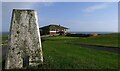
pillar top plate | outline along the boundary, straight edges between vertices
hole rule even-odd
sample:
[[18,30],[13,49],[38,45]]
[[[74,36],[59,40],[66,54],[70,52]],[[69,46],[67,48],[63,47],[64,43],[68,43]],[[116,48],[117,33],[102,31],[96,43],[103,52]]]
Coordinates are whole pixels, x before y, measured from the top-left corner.
[[13,9],[13,11],[34,11],[36,10],[28,9]]

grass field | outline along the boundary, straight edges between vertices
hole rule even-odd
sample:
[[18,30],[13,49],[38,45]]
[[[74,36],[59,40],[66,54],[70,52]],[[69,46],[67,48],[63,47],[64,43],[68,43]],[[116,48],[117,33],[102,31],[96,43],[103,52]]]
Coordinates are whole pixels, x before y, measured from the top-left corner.
[[78,39],[72,41],[71,44],[73,43],[74,44],[87,44],[98,45],[107,46],[118,47],[118,36],[120,36],[120,34],[103,34],[105,35],[101,35],[93,37],[82,38],[78,38]]
[[102,51],[91,49],[86,48],[82,47],[74,46],[75,45],[66,44],[66,43],[74,41],[79,38],[71,37],[51,37],[47,38],[42,44],[43,46],[44,56],[44,63],[45,63],[43,67],[44,68],[62,69],[60,68],[65,69],[70,68],[70,69],[74,68],[79,69],[114,69],[118,68],[118,54],[112,53],[113,52]]
[[[101,36],[95,37],[84,38],[74,37],[66,37],[62,36],[54,37],[50,37],[44,38],[45,40],[46,41],[42,42],[43,52],[44,58],[44,62],[41,68],[46,69],[118,69],[118,58],[119,54],[114,53],[110,52],[97,50],[93,49],[90,49],[78,46],[75,46],[71,44],[66,44],[69,43],[82,43],[82,40],[84,43],[88,43],[93,44],[90,41],[91,40],[92,42],[94,38],[96,41],[95,45],[96,44],[98,44],[97,41],[100,40],[101,40],[100,45],[108,45],[108,43],[109,43],[110,46],[116,46],[116,41],[114,41],[114,43],[108,42],[109,41],[108,37],[113,35],[102,36],[101,34]],[[106,39],[108,39],[108,41],[106,40],[107,43],[106,44],[102,42],[102,38],[103,36],[103,40]],[[112,36],[114,37],[110,39],[114,40],[116,39],[112,39],[115,38],[117,37],[114,35]],[[86,41],[84,41],[85,40],[83,39],[88,40],[88,42]]]

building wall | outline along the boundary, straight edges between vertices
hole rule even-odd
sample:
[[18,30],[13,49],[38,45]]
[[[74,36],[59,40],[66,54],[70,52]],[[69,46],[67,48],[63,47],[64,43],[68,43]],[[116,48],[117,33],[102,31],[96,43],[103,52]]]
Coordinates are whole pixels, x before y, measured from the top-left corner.
[[64,34],[68,31],[65,29],[42,29],[41,32],[42,35],[51,35],[60,34]]
[[56,34],[56,31],[49,31],[49,34],[52,35]]
[[42,29],[40,33],[42,34],[40,35],[49,35],[49,30],[48,29],[44,29],[43,30]]

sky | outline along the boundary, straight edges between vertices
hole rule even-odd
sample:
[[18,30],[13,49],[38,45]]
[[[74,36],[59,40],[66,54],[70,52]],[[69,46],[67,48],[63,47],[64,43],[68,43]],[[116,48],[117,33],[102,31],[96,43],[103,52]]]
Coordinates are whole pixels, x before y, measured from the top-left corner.
[[[68,2],[68,0],[0,0],[3,2]],[[69,2],[119,2],[119,0],[69,0]]]
[[12,10],[16,8],[19,9],[32,9],[37,11],[39,23],[39,27],[42,27],[51,24],[55,24],[64,26],[69,28],[69,31],[82,32],[118,32],[118,3],[116,2],[3,2],[2,5],[2,32],[9,32],[10,28],[12,12]]

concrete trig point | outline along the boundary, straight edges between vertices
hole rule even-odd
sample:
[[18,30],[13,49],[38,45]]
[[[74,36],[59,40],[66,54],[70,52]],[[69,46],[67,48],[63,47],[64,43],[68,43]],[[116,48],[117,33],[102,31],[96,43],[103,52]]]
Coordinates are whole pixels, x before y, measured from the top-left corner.
[[9,44],[9,51],[7,55],[5,67],[7,69],[25,68],[31,66],[36,66],[40,64],[42,64],[43,60],[42,49],[41,45],[40,32],[39,34],[38,20],[36,12],[33,10],[26,10],[14,9],[12,15],[11,25],[10,29]]

